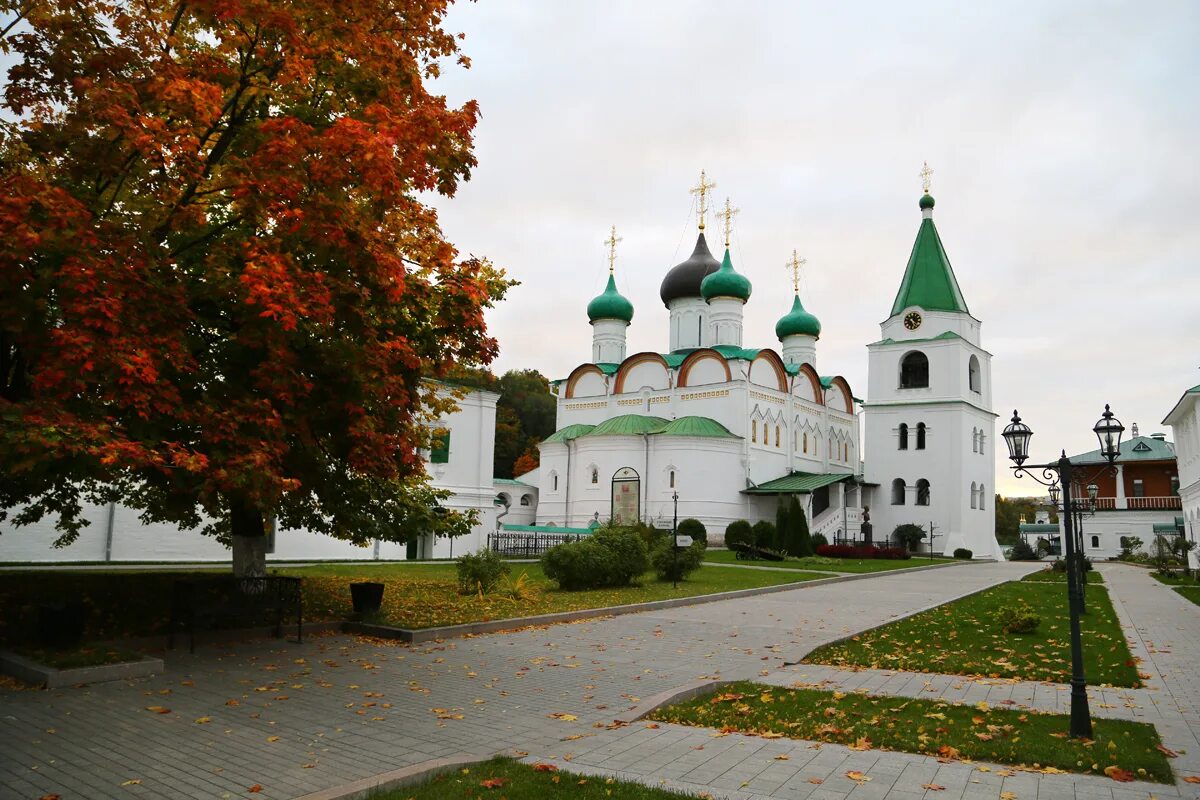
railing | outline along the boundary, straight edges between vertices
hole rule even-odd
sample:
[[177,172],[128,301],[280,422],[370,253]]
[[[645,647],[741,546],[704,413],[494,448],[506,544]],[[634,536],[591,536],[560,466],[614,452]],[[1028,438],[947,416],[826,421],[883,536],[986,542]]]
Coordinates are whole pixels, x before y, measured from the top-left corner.
[[1157,497],[1126,497],[1127,509],[1147,510],[1181,509],[1181,498],[1178,496],[1161,496]]
[[488,533],[488,548],[503,555],[522,557],[535,557],[560,544],[577,541],[583,538],[584,534],[527,533],[522,532]]

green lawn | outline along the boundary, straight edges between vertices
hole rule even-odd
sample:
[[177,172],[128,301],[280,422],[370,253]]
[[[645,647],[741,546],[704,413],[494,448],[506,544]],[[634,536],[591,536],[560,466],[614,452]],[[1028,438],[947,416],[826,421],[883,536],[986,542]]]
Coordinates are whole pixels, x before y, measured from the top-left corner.
[[63,651],[26,646],[21,646],[14,649],[17,654],[33,660],[43,665],[63,669],[96,666],[141,660],[142,656],[129,650],[95,643],[86,643],[77,648]]
[[1164,575],[1156,571],[1150,571],[1151,577],[1161,583],[1171,586],[1194,587],[1200,587],[1200,582],[1194,577],[1190,577],[1180,572],[1174,572],[1169,575]]
[[[1065,586],[1051,582],[1024,581],[1009,582],[817,650],[804,660],[811,663],[1038,680],[1067,683],[1069,679],[1069,623]],[[1137,668],[1103,586],[1095,585],[1087,590],[1087,613],[1082,620],[1085,675],[1089,683],[1133,687],[1140,686]],[[1040,628],[1029,634],[1005,634],[993,617],[999,608],[1023,602],[1033,607],[1041,617]]]
[[[279,573],[303,577],[305,618],[310,621],[346,619],[352,612],[348,583],[357,580],[373,580],[386,583],[382,621],[402,627],[425,627],[584,609],[768,586],[828,577],[818,572],[778,572],[702,567],[673,589],[670,582],[661,582],[649,573],[640,586],[580,592],[559,591],[544,575],[538,563],[512,564],[512,579],[526,573],[532,590],[526,599],[518,600],[500,594],[459,596],[454,564],[367,563],[278,569]],[[162,634],[167,630],[172,583],[195,572],[131,571],[92,572],[66,571],[58,572],[0,572],[0,646],[34,642],[37,603],[64,597],[81,597],[88,613],[86,641],[101,641]]]
[[954,561],[954,559],[937,558],[933,559],[915,557],[907,560],[872,559],[864,560],[838,559],[821,557],[791,558],[784,561],[750,560],[737,559],[734,551],[724,550],[710,550],[705,553],[705,561],[711,563],[752,565],[786,569],[824,571],[851,573],[865,573],[910,568]]
[[[1047,567],[1039,571],[1031,573],[1023,578],[1024,581],[1061,583],[1066,583],[1066,572],[1055,572],[1051,567]],[[1103,583],[1103,577],[1096,571],[1086,572],[1088,584],[1099,584]]]
[[954,705],[942,701],[768,686],[747,681],[727,686],[716,692],[656,711],[652,716],[656,720],[762,735],[840,743],[859,749],[887,749],[952,758],[984,760],[1050,771],[1101,773],[1114,767],[1128,771],[1139,779],[1173,783],[1172,771],[1165,755],[1158,748],[1161,742],[1154,725],[1121,720],[1094,719],[1094,740],[1087,741],[1068,738],[1069,716],[993,708],[984,705]]
[[565,797],[580,800],[681,800],[692,796],[603,777],[587,776],[558,770],[549,764],[526,765],[506,758],[497,758],[490,761],[438,775],[420,785],[371,794],[372,800],[431,800],[489,798],[500,800],[542,800]]
[[1179,587],[1174,590],[1187,599],[1196,605],[1200,605],[1200,587]]

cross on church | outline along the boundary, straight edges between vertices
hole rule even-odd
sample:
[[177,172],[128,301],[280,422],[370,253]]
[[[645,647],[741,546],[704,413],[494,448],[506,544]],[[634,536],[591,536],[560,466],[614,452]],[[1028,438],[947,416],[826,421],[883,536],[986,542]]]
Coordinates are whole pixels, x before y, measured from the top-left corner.
[[931,182],[930,178],[934,171],[929,167],[927,162],[923,162],[923,167],[920,173],[922,180],[922,187],[925,193],[928,194],[931,187]]
[[716,184],[707,180],[705,171],[702,169],[699,184],[689,190],[689,193],[698,195],[699,199],[699,230],[703,231],[705,228],[707,211],[707,203],[708,195],[711,189],[715,188]]
[[727,249],[730,245],[732,226],[732,220],[735,215],[741,211],[739,209],[732,207],[730,198],[726,197],[725,208],[719,215],[724,220],[724,243]]
[[803,266],[807,263],[806,259],[799,257],[797,251],[793,250],[792,258],[787,262],[787,269],[791,272],[793,285],[794,293],[798,295],[798,288],[800,272]]
[[614,225],[611,229],[610,237],[603,242],[608,245],[609,251],[608,257],[610,274],[613,273],[616,256],[616,245],[624,239],[618,236]]

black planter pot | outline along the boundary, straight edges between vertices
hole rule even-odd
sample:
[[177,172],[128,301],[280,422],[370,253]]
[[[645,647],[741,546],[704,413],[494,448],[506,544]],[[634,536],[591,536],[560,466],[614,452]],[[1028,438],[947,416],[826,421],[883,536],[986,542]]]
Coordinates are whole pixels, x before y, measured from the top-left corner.
[[38,641],[44,647],[55,649],[66,649],[79,645],[83,638],[86,620],[85,606],[81,601],[73,600],[42,603],[38,607]]
[[354,613],[363,614],[375,612],[380,610],[385,584],[377,582],[355,582],[350,584],[350,588]]

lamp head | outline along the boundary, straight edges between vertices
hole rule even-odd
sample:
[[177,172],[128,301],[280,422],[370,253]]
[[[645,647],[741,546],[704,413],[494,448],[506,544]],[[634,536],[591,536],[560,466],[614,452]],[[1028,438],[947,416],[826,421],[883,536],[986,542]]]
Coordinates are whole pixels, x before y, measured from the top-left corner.
[[1002,434],[1009,451],[1009,458],[1020,467],[1027,460],[1029,452],[1029,444],[1032,434],[1031,429],[1021,421],[1018,412],[1014,410],[1012,420],[1004,429]]

